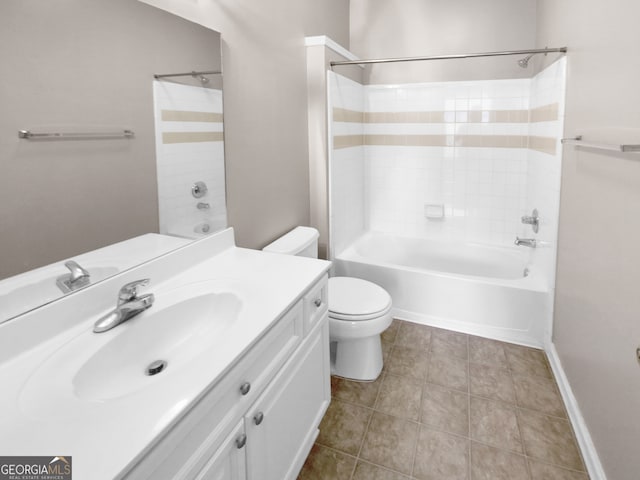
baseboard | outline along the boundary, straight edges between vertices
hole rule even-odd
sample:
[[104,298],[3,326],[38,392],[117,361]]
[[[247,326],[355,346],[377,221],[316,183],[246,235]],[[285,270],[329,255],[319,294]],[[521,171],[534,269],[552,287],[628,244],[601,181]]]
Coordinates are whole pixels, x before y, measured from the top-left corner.
[[400,309],[393,307],[391,313],[393,318],[445,329],[511,343],[537,348],[543,348],[543,344],[526,332],[501,328],[497,328],[480,324],[475,324],[444,318],[421,314]]
[[568,412],[569,418],[573,427],[588,472],[591,480],[607,480],[605,473],[587,427],[569,383],[554,345],[550,340],[545,349],[552,369]]

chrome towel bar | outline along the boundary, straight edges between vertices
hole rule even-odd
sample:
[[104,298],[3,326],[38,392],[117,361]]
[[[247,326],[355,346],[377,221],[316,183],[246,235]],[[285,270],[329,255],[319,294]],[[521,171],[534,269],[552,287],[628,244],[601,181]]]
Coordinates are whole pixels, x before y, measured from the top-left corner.
[[87,139],[118,138],[130,138],[134,136],[134,132],[130,130],[124,130],[116,132],[87,132],[65,133],[35,133],[28,130],[20,130],[18,133],[18,137],[22,139]]

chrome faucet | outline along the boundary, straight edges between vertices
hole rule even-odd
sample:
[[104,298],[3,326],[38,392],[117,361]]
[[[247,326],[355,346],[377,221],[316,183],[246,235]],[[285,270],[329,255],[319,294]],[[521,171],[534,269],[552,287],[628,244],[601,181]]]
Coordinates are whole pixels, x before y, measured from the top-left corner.
[[144,286],[149,283],[150,279],[144,279],[125,284],[119,291],[116,308],[95,322],[93,330],[96,334],[109,330],[139,314],[153,305],[155,298],[153,294],[146,294],[138,297],[137,291],[139,286]]
[[58,287],[65,294],[83,287],[90,283],[90,275],[88,271],[83,268],[76,262],[71,259],[64,264],[70,271],[70,273],[61,276],[56,279],[56,283]]
[[537,244],[537,243],[536,239],[528,238],[522,238],[516,237],[515,244],[515,245],[520,246],[526,246],[531,248],[535,248]]

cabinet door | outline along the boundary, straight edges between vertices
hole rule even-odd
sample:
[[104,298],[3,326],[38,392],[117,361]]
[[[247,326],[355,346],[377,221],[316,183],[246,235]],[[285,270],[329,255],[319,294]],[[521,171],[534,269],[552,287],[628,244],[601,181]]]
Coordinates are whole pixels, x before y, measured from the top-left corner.
[[246,438],[243,421],[241,421],[210,459],[205,466],[195,478],[197,480],[246,480]]
[[325,319],[308,337],[249,411],[245,419],[245,426],[248,439],[247,446],[247,462],[248,478],[252,480],[288,480],[296,477],[317,436],[317,428],[329,402],[326,392],[328,356],[328,325]]

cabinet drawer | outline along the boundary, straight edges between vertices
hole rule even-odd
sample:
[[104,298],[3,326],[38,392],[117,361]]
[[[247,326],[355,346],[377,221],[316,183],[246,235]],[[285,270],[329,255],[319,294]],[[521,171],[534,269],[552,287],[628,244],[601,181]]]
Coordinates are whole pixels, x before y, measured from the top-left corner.
[[328,310],[328,295],[327,293],[328,277],[326,274],[322,279],[317,282],[304,297],[303,301],[304,305],[304,336],[308,335],[309,333]]
[[200,470],[230,432],[233,427],[293,352],[302,339],[303,305],[302,300],[289,310],[224,377],[213,386],[195,405],[192,409],[128,475],[127,478],[180,479],[191,479]]

